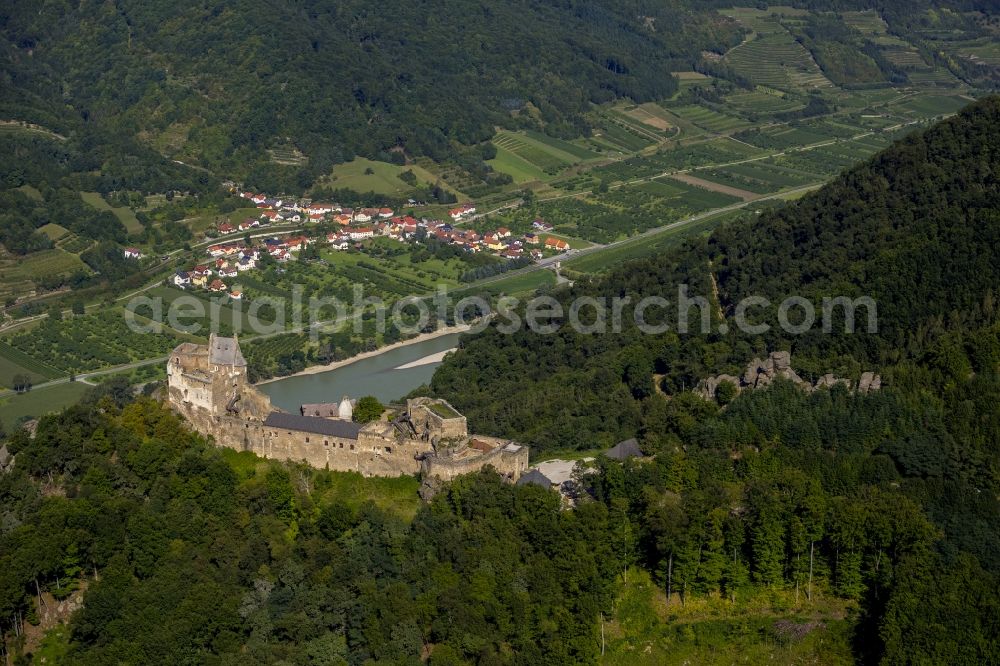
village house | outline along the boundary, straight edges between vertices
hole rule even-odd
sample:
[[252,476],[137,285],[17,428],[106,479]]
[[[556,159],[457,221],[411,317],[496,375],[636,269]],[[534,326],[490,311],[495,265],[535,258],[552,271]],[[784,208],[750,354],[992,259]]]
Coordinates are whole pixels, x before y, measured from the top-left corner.
[[537,219],[532,222],[532,227],[537,230],[542,231],[550,231],[554,228],[552,226],[541,219]]
[[190,274],[184,271],[177,271],[174,275],[172,279],[174,285],[183,288],[191,284],[191,278]]
[[229,291],[229,295],[232,300],[241,300],[242,298],[242,292],[237,290]]
[[374,237],[374,229],[367,227],[361,227],[359,228],[351,229],[349,232],[350,239],[356,241]]
[[466,216],[473,215],[476,211],[475,205],[465,204],[458,207],[451,209],[448,213],[451,218],[456,221]]
[[385,207],[378,209],[378,216],[383,219],[388,219],[393,217],[394,213],[393,209]]
[[533,244],[539,244],[541,241],[540,237],[534,233],[530,232],[525,234],[524,239],[526,243]]
[[496,230],[495,235],[499,238],[510,238],[511,234],[510,230],[504,227],[501,227]]
[[227,221],[219,224],[218,229],[219,233],[223,235],[233,233],[235,230],[233,226]]
[[214,279],[209,286],[209,290],[213,292],[224,292],[228,289],[226,285],[219,279]]
[[141,259],[143,256],[142,252],[138,248],[132,247],[126,247],[123,252],[124,258],[129,259]]
[[545,239],[544,246],[548,249],[552,249],[556,250],[563,251],[569,248],[568,243],[564,240],[552,237],[548,237]]

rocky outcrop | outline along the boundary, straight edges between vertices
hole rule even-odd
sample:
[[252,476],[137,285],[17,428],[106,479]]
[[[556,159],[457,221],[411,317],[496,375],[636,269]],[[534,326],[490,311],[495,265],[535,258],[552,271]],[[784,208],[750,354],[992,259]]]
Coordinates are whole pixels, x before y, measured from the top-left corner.
[[738,392],[766,387],[779,378],[792,382],[806,391],[810,391],[842,385],[849,390],[855,390],[864,394],[879,390],[881,386],[881,377],[873,372],[863,372],[856,388],[849,379],[835,377],[832,373],[822,376],[815,384],[811,384],[799,376],[791,366],[791,354],[787,351],[771,352],[766,359],[754,358],[748,365],[740,377],[724,374],[703,379],[694,391],[707,400],[714,400],[720,383],[728,382],[736,386]]

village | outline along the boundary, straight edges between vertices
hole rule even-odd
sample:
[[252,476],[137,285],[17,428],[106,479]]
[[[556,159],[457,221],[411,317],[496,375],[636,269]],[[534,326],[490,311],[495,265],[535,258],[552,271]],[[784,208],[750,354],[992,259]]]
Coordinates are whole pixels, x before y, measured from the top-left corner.
[[[229,220],[219,223],[212,234],[218,241],[206,247],[208,259],[189,268],[177,271],[168,279],[171,285],[183,289],[192,288],[227,295],[234,300],[242,300],[243,294],[232,281],[242,273],[255,270],[270,259],[280,264],[294,259],[305,249],[313,245],[336,251],[362,251],[366,240],[384,238],[403,243],[418,244],[430,241],[453,246],[467,253],[489,253],[499,261],[526,263],[569,251],[567,240],[546,234],[552,231],[552,226],[540,219],[533,222],[531,231],[519,236],[502,226],[484,233],[458,226],[475,218],[477,210],[474,204],[462,204],[448,211],[449,220],[438,220],[397,214],[392,208],[350,208],[338,204],[277,198],[254,192],[242,191],[238,195],[255,206],[261,213],[256,217],[249,217],[235,224]],[[143,254],[138,248],[128,247],[123,250],[126,259],[143,259]],[[279,225],[298,228],[277,230],[272,237],[260,231]]]

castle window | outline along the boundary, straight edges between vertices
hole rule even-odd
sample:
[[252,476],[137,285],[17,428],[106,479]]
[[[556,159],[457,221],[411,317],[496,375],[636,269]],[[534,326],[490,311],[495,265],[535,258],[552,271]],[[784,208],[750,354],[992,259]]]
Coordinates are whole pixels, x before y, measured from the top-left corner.
[[310,441],[310,439],[307,435],[305,438],[305,443],[309,443]]
[[325,440],[324,441],[324,445],[325,447],[329,447],[329,441]]
[[339,448],[342,449],[343,449],[343,442],[340,442],[339,444]]
[[353,444],[350,445],[350,450],[354,450],[354,448],[355,448]]
[[393,453],[391,447],[385,447],[385,452],[389,454]]

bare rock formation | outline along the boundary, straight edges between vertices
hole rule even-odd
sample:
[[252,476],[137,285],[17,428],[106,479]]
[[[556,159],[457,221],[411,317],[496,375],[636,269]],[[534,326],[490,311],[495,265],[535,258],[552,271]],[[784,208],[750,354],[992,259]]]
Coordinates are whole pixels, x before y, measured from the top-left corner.
[[[826,374],[813,385],[801,378],[791,366],[791,354],[787,351],[771,352],[766,359],[753,358],[740,377],[724,374],[703,379],[694,391],[707,400],[715,400],[718,386],[724,382],[729,382],[735,385],[738,392],[766,387],[779,378],[789,381],[806,391],[810,391],[842,385],[851,391],[855,388],[850,380],[836,377],[832,374]],[[864,394],[879,390],[881,386],[881,377],[873,372],[866,372],[862,374],[855,390]]]

